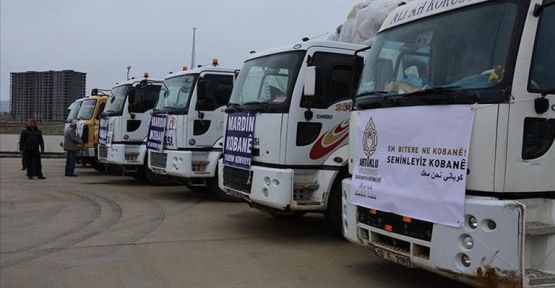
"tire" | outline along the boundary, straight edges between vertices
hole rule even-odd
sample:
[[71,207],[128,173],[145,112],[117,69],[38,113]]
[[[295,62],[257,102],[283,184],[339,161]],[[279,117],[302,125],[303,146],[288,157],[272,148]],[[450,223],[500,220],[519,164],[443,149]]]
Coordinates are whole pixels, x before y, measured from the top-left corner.
[[156,186],[160,186],[165,184],[163,180],[163,179],[152,171],[145,165],[142,168],[143,172],[141,173],[144,175],[144,179],[151,185]]
[[342,200],[341,196],[342,190],[341,184],[342,186],[343,173],[339,173],[336,177],[332,186],[328,199],[327,208],[324,215],[327,229],[329,232],[337,236],[342,237],[343,233],[342,205]]
[[206,189],[207,190],[211,193],[218,199],[223,202],[227,202],[234,203],[244,202],[244,201],[241,197],[229,194],[225,191],[221,189],[220,188],[218,184],[218,177],[219,179],[218,170],[219,172],[218,166],[216,166],[215,175],[214,173],[214,178],[208,180],[207,186]]
[[92,165],[92,166],[96,171],[101,172],[105,172],[106,170],[106,169],[105,165],[97,161],[95,161]]
[[307,213],[303,211],[286,211],[268,208],[267,211],[269,214],[276,218],[284,220],[293,220],[298,219],[302,217]]
[[230,194],[229,194],[225,191],[219,188],[217,174],[215,178],[208,181],[208,188],[212,194],[213,193],[220,201],[227,202],[232,202],[234,203],[243,202],[245,201],[241,198],[237,196]]

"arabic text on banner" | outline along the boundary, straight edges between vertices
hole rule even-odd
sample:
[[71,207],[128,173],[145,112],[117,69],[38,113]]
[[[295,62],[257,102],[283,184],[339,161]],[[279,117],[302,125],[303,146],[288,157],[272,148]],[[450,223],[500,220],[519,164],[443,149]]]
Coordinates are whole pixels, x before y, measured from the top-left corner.
[[446,106],[406,107],[355,111],[357,122],[350,125],[355,125],[354,146],[354,164],[351,195],[353,204],[459,228],[464,223],[465,193],[468,155],[474,115],[469,105],[448,105]]
[[147,139],[147,149],[150,149],[159,151],[163,150],[164,146],[165,136],[165,132],[167,116],[165,115],[153,115],[150,122],[148,134]]
[[224,141],[224,164],[230,166],[242,169],[249,169],[250,167],[252,156],[252,149],[254,136],[255,118],[255,114],[245,113],[235,113],[228,115],[226,127],[226,131]]

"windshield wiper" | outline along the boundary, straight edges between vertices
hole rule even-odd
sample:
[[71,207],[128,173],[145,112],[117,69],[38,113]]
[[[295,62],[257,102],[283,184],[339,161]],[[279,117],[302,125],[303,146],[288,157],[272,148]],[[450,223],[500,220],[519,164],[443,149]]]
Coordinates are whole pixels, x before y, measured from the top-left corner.
[[223,111],[226,113],[233,113],[238,111],[239,104],[235,103],[229,103],[226,105],[226,109]]
[[268,102],[256,101],[249,101],[251,102],[246,102],[239,105],[258,105],[269,104]]
[[390,93],[388,92],[390,91],[382,91],[378,90],[376,91],[370,91],[366,92],[356,95],[356,98],[367,96],[374,95],[378,95],[382,96]]
[[544,96],[552,94],[555,94],[555,89],[549,89],[547,90],[541,91],[541,95]]
[[[227,107],[225,110],[226,113],[231,113],[235,112],[240,111],[242,106],[249,106],[250,110],[254,112],[259,111],[259,110],[263,111],[269,107],[270,103],[258,101],[249,101],[251,102],[240,103],[242,104],[234,103],[228,103]],[[256,108],[251,108],[251,107],[255,107]]]
[[434,87],[421,90],[401,95],[404,97],[410,97],[421,96],[441,94],[455,94],[456,96],[460,96],[468,99],[475,103],[479,101],[479,97],[474,93],[467,92],[463,90],[458,89],[460,86],[451,86],[443,87]]

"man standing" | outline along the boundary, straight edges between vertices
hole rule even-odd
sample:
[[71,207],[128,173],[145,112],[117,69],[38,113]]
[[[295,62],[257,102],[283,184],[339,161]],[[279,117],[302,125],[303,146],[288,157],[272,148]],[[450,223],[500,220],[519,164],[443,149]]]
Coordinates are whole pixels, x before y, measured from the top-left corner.
[[18,143],[20,148],[19,150],[21,155],[22,163],[22,167],[21,169],[22,171],[27,169],[26,166],[26,161],[24,155],[24,150],[21,144],[21,139],[24,132],[28,127],[29,123],[30,122],[26,121],[25,124],[24,128],[21,133],[20,136]]
[[[20,140],[20,150],[24,151],[24,156],[26,163],[27,171],[27,175],[30,180],[36,175],[39,179],[46,179],[42,173],[41,157],[41,153],[44,153],[44,142],[41,130],[38,129],[36,120],[31,119],[26,129],[22,132]],[[38,151],[40,146],[40,152]]]
[[63,146],[66,153],[65,176],[72,177],[77,177],[74,172],[76,161],[76,156],[77,144],[83,142],[77,137],[76,132],[76,122],[72,121],[68,128],[64,132],[64,139]]

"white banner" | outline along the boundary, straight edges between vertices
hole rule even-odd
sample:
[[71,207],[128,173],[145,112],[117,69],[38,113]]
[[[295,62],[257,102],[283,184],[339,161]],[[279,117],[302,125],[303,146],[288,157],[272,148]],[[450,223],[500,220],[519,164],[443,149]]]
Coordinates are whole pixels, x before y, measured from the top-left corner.
[[376,109],[364,111],[357,111],[356,123],[351,123],[355,128],[354,143],[350,143],[354,150],[354,162],[351,203],[357,205],[450,226],[459,227],[464,223],[465,193],[468,155],[474,115],[469,105],[444,105],[442,106],[425,106]]
[[84,121],[79,121],[78,123],[77,121],[76,132],[76,136],[79,138],[83,137],[82,136],[82,135],[84,128]]
[[177,116],[173,115],[169,115],[167,119],[166,128],[165,130],[164,147],[168,149],[178,149],[177,144],[177,138],[176,134],[177,126]]

